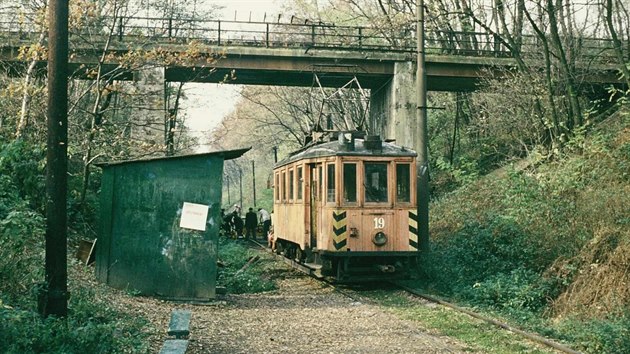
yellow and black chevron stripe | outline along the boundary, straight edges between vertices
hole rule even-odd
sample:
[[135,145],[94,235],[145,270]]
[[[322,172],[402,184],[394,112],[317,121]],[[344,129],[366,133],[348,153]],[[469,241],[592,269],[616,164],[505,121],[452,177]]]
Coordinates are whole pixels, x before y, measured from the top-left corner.
[[333,211],[333,245],[336,251],[345,251],[347,248],[347,215],[346,211]]
[[418,251],[418,221],[417,212],[414,210],[410,210],[409,213],[409,251]]

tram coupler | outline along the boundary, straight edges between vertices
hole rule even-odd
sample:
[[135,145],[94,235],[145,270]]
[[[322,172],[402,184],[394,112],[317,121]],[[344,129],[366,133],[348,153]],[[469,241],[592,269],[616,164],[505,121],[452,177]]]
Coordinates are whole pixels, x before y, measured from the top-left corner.
[[377,269],[382,273],[393,273],[396,271],[396,267],[392,265],[376,265]]

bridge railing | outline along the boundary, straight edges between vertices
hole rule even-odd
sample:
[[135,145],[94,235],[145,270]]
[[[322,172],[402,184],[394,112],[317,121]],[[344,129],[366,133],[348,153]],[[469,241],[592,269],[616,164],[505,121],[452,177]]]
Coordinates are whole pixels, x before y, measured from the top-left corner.
[[179,19],[168,19],[145,17],[119,18],[117,29],[117,38],[122,41],[128,36],[136,36],[140,35],[174,41],[188,41],[195,40],[209,44],[222,45],[239,45],[269,47],[305,48],[310,47],[328,47],[342,49],[356,49],[398,51],[415,51],[415,45],[410,38],[399,35],[386,35],[368,27],[350,26],[341,26],[319,23],[281,23]]
[[[193,40],[212,45],[229,46],[251,46],[277,48],[325,48],[339,50],[381,51],[411,53],[416,51],[415,30],[399,30],[359,26],[338,26],[330,24],[305,21],[298,23],[247,22],[241,21],[205,20],[185,18],[133,17],[113,18],[103,17],[78,31],[87,31],[70,34],[86,38],[86,33],[107,35],[112,27],[115,39],[122,43],[140,39],[153,41],[157,43],[187,43]],[[475,32],[440,31],[427,31],[424,51],[429,54],[436,54],[487,57],[508,57],[513,56],[508,47],[495,36],[487,33]],[[17,16],[0,12],[0,38],[7,33],[17,33],[24,38],[35,38],[36,27],[29,16]],[[598,61],[606,61],[613,58],[612,45],[609,39],[580,38],[576,44],[580,56],[587,58],[599,58]],[[540,56],[542,46],[536,36],[524,36],[520,50],[523,56]]]

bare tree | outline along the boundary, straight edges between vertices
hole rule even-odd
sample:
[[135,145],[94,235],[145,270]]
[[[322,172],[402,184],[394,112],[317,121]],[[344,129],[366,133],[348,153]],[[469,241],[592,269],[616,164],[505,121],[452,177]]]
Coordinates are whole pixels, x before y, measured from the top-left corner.
[[615,27],[613,18],[613,14],[617,13],[618,23],[623,23],[622,14],[625,14],[626,18],[626,31],[628,31],[628,18],[629,20],[628,12],[621,1],[604,0],[602,4],[604,8],[607,29],[611,37],[613,45],[614,52],[618,61],[619,67],[627,86],[630,87],[630,72],[626,63],[626,61],[630,61],[624,55],[624,50]]

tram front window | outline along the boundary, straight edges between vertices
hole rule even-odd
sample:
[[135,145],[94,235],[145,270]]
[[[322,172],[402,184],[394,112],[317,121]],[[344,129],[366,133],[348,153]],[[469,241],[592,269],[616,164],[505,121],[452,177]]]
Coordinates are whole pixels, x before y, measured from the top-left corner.
[[357,200],[356,163],[345,163],[343,166],[343,185],[344,189],[343,194],[344,198],[344,202],[351,203],[355,203]]
[[388,182],[387,178],[388,174],[388,163],[366,162],[365,165],[365,177],[364,181],[365,193],[365,202],[388,202],[388,193],[387,186]]
[[333,164],[328,164],[327,167],[327,199],[326,199],[328,203],[334,203],[335,201],[335,188],[336,190],[335,181],[335,165]]
[[402,202],[406,203],[410,202],[410,187],[411,183],[410,176],[410,164],[402,163],[396,165],[396,188],[397,202]]

